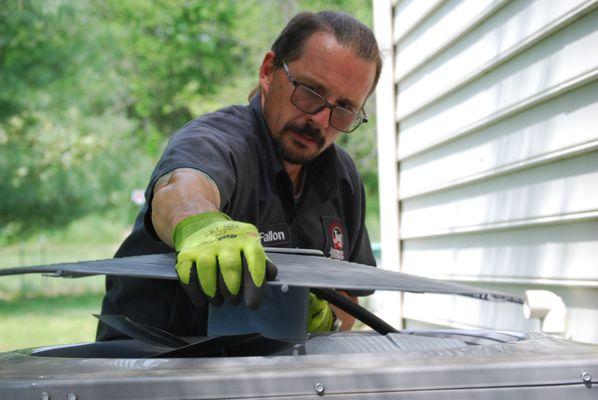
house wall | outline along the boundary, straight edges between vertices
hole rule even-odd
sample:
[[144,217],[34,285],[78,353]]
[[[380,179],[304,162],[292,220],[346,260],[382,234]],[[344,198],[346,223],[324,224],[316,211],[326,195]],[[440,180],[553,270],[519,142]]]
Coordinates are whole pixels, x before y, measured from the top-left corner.
[[[560,295],[568,308],[566,336],[576,340],[598,342],[598,0],[374,0],[376,34],[386,50],[386,74],[375,97],[378,105],[382,236],[382,262],[404,272],[469,283],[522,295],[525,289],[548,289]],[[407,327],[438,325],[453,327],[540,330],[539,320],[525,320],[520,306],[485,302],[455,296],[406,294],[402,296],[400,317]]]

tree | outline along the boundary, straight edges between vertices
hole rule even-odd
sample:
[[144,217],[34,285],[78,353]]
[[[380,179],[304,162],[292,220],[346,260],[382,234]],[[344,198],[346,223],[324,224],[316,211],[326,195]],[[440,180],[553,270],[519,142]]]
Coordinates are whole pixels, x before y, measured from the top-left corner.
[[27,1],[3,0],[0,5],[0,194],[0,237],[13,237],[49,227],[61,226],[89,212],[105,210],[127,200],[132,180],[138,187],[149,173],[149,159],[156,155],[164,137],[192,117],[189,101],[190,97],[214,92],[242,60],[243,47],[230,40],[236,10],[230,1],[190,1],[145,2],[41,0]]

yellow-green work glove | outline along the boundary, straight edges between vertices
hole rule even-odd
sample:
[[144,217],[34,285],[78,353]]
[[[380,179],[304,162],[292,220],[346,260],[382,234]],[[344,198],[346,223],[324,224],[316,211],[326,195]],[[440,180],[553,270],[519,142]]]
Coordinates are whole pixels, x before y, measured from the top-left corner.
[[267,261],[257,228],[251,224],[234,221],[228,216],[220,212],[206,212],[183,219],[176,225],[173,236],[173,241],[178,252],[176,270],[180,281],[195,305],[201,306],[206,304],[206,298],[215,306],[221,305],[224,298],[230,299],[233,304],[237,304],[243,296],[246,305],[252,308],[258,307],[261,301],[260,289],[266,279],[273,280],[276,276],[276,267]]
[[327,301],[318,298],[317,296],[310,292],[309,295],[309,302],[308,319],[307,330],[309,333],[322,332],[327,332],[332,330],[334,319],[333,311]]

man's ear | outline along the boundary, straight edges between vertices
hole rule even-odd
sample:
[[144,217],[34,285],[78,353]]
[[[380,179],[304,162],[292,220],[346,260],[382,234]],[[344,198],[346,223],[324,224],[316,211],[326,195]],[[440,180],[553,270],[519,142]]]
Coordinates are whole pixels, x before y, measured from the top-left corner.
[[273,51],[268,51],[265,55],[259,71],[259,84],[261,89],[263,93],[267,93],[269,90],[272,83],[273,75],[275,68],[274,68],[276,57]]

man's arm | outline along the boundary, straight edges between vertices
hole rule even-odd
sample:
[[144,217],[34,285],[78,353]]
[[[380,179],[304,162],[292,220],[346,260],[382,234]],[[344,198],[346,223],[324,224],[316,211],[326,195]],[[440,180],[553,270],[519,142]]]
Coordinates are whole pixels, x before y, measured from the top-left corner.
[[205,174],[197,170],[189,168],[181,168],[170,172],[159,178],[154,185],[153,194],[151,220],[158,237],[169,246],[174,247],[173,240],[174,229],[181,220],[187,217],[209,211],[218,211],[220,204],[220,193],[215,183]]
[[[338,319],[342,322],[341,329],[344,331],[351,330],[355,322],[355,318],[337,307],[331,304],[331,308]],[[348,298],[354,302],[360,304],[358,298],[349,294],[345,291],[339,291],[339,295],[340,294]]]
[[198,170],[183,168],[174,171],[159,178],[154,185],[151,218],[155,232],[162,241],[177,250],[177,261],[175,268],[180,281],[194,304],[202,307],[207,299],[215,306],[222,304],[223,298],[228,297],[234,305],[242,294],[247,306],[254,308],[258,306],[261,300],[260,289],[266,279],[274,279],[276,275],[275,266],[266,266],[266,255],[261,245],[258,229],[251,224],[234,221],[227,215],[218,211],[221,200],[219,190],[211,178]]

